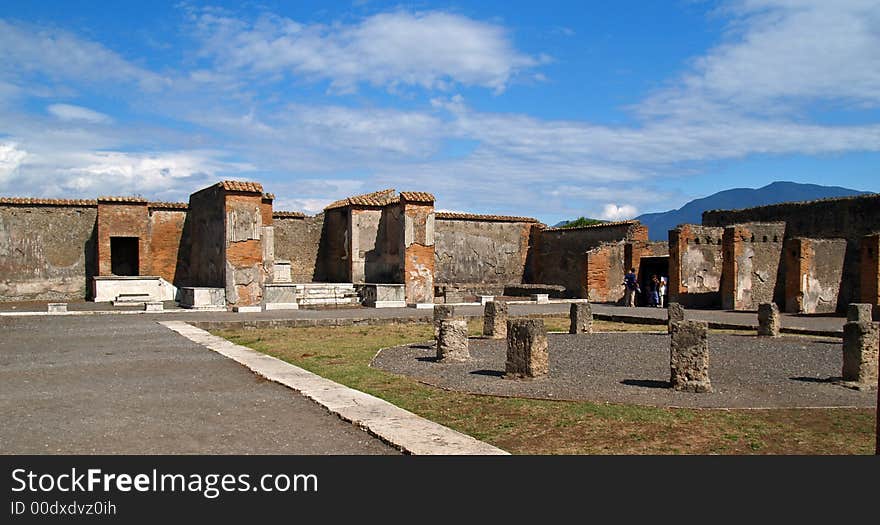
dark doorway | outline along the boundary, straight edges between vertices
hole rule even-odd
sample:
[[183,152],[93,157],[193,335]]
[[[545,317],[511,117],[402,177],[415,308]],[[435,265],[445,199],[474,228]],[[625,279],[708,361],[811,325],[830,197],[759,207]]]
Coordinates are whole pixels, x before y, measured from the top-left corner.
[[[647,306],[651,304],[650,300],[651,284],[652,277],[656,275],[659,279],[665,277],[668,283],[668,256],[660,256],[656,257],[641,257],[638,270],[638,276],[641,289],[640,300],[639,305]],[[662,299],[663,306],[667,304],[665,295]],[[668,296],[668,284],[666,294]]]
[[111,266],[111,274],[119,276],[135,276],[139,275],[139,237],[110,237]]

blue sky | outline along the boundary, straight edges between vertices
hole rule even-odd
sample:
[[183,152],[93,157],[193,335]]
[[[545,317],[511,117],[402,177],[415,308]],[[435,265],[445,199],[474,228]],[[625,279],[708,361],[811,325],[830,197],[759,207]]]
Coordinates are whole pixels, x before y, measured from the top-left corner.
[[434,192],[438,209],[534,216],[549,224],[581,215],[615,220],[675,208],[693,198],[733,187],[760,187],[777,179],[835,185],[880,192],[880,3],[876,0],[740,0],[709,2],[681,0],[668,2],[288,2],[210,3],[188,2],[3,2],[0,15],[0,195],[62,197],[135,194],[158,200],[185,200],[191,192],[222,178],[257,180],[277,196],[276,208],[317,213],[328,201],[385,188]]

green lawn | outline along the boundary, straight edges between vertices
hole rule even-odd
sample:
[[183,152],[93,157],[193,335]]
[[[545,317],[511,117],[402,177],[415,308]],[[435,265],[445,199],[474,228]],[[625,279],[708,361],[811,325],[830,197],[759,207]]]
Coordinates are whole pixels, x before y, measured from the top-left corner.
[[[875,409],[701,410],[695,409],[674,409],[598,403],[519,399],[457,393],[426,385],[415,380],[368,367],[379,348],[432,339],[432,328],[428,323],[366,327],[320,327],[261,330],[222,330],[215,333],[234,342],[279,358],[347,386],[375,395],[403,408],[517,454],[873,454],[875,439]],[[629,325],[596,321],[594,325],[598,330],[663,330],[663,326]],[[548,330],[567,330],[568,320],[545,319]],[[469,326],[472,334],[478,334],[482,325],[474,319]]]

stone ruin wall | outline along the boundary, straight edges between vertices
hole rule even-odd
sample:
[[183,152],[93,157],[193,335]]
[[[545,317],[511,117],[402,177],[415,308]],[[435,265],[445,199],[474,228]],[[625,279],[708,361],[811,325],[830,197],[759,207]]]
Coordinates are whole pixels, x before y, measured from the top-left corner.
[[847,244],[846,239],[817,239],[796,238],[785,241],[783,266],[785,271],[784,299],[779,305],[790,313],[831,313],[844,310],[847,304],[841,302],[840,288],[843,278]]
[[280,212],[273,215],[275,258],[290,261],[291,267],[291,278],[293,283],[305,283],[316,282],[320,280],[319,259],[324,221],[324,214],[320,214],[313,217],[306,216],[301,214]]
[[803,238],[814,239],[846,239],[846,244],[842,275],[839,287],[838,306],[862,300],[861,282],[871,280],[860,269],[860,255],[861,245],[865,237],[880,231],[880,193],[862,196],[828,199],[807,202],[785,203],[738,210],[715,210],[703,212],[703,226],[724,226],[753,222],[786,222],[785,239]]
[[723,251],[723,274],[721,286],[721,308],[731,310],[756,311],[759,304],[773,302],[782,305],[784,300],[784,284],[782,258],[785,223],[753,223],[730,226],[724,229],[722,241]]
[[[595,297],[597,301],[605,300],[616,301],[623,296],[622,286],[625,260],[625,242],[640,241],[647,242],[647,228],[636,221],[604,224],[577,228],[554,228],[543,230],[537,252],[537,282],[543,284],[556,284],[565,286],[567,297]],[[620,285],[615,281],[619,273]]]
[[435,283],[439,285],[457,285],[492,291],[497,290],[499,296],[505,284],[520,284],[527,281],[528,272],[527,265],[533,222],[508,222],[473,219],[447,219],[441,214],[435,221],[434,237],[435,247]]
[[681,225],[669,233],[669,286],[668,290],[669,302],[676,302],[685,307],[721,307],[720,293],[723,267],[722,240],[723,228],[692,225]]
[[73,201],[0,198],[0,301],[40,300],[59,301],[84,299],[90,287],[90,279],[96,273],[96,237],[97,201]]

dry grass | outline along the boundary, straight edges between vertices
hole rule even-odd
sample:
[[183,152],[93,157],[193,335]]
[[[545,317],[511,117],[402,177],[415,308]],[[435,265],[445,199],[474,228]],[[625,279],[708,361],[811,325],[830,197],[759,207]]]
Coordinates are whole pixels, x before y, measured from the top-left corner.
[[[222,337],[284,360],[350,387],[370,393],[401,407],[515,453],[526,454],[870,454],[874,452],[875,413],[874,409],[817,409],[729,410],[668,409],[631,405],[520,399],[473,395],[443,390],[406,377],[371,368],[369,364],[378,349],[432,338],[432,326],[425,324],[372,327],[328,327],[216,332]],[[627,325],[597,321],[596,330],[658,330],[656,325]],[[545,323],[549,330],[567,330],[567,320],[546,319]],[[478,334],[482,327],[478,319],[468,325],[472,334]]]

